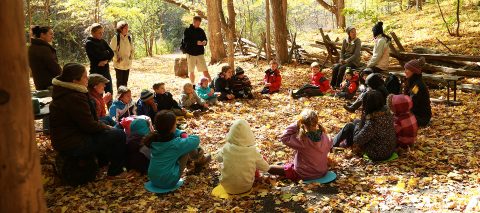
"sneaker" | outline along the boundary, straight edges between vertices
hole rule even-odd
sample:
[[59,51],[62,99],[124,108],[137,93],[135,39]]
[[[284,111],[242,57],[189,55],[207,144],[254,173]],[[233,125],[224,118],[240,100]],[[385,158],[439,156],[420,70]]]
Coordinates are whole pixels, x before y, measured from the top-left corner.
[[192,112],[187,112],[185,116],[186,118],[190,118],[194,117],[194,114],[190,113]]

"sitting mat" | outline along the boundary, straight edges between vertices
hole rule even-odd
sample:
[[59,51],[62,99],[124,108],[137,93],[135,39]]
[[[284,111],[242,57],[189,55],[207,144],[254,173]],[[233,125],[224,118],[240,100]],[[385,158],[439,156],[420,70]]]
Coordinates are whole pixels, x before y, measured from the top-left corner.
[[[381,161],[377,161],[380,162],[385,162],[392,161],[398,159],[399,156],[398,155],[395,151],[388,159]],[[365,155],[364,153],[363,158],[366,160],[372,161],[371,160],[366,153]]]
[[304,180],[303,182],[308,184],[309,183],[321,183],[323,184],[331,182],[335,180],[337,176],[334,172],[330,171],[328,171],[325,176],[322,177],[317,179],[308,180]]
[[169,189],[162,189],[153,185],[154,184],[150,181],[146,182],[144,185],[145,189],[150,192],[155,193],[166,193],[174,191],[181,187],[184,183],[184,180],[182,179],[180,179],[175,186]]
[[217,186],[213,189],[211,194],[215,197],[223,199],[228,199],[232,196],[238,196],[242,197],[250,195],[251,191],[251,190],[245,193],[236,195],[232,195],[228,194],[224,188],[220,183],[218,186]]

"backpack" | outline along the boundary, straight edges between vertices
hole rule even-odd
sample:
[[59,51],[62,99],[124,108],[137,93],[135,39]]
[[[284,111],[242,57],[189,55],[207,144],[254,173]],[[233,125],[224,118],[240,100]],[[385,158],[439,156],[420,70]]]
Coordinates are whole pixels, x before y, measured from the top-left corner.
[[[120,34],[118,33],[116,34],[117,42],[117,51],[119,51],[120,47]],[[130,45],[132,41],[131,42],[131,38],[130,35],[127,35]]]
[[385,85],[386,88],[389,94],[393,94],[397,95],[400,94],[401,90],[401,85],[400,81],[398,77],[390,73],[386,80]]

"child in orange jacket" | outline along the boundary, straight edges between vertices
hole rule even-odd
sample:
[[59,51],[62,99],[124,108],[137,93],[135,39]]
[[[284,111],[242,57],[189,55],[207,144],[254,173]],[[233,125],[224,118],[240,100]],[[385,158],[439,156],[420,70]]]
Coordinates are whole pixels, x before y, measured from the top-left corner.
[[263,94],[272,94],[278,92],[279,92],[281,85],[282,78],[280,74],[280,72],[278,68],[278,62],[274,59],[270,61],[270,69],[266,70],[265,72],[264,83],[265,85],[264,89],[260,92]]
[[340,97],[347,99],[352,99],[354,96],[358,88],[358,80],[359,78],[357,74],[353,74],[355,73],[351,70],[347,70],[347,71],[345,74],[345,80],[341,83],[340,90],[337,94]]
[[291,96],[296,99],[302,97],[306,97],[321,96],[331,91],[329,80],[326,79],[324,75],[321,71],[320,68],[320,64],[317,62],[313,62],[311,65],[311,84],[307,84],[300,88],[297,92],[293,93],[293,91],[291,91]]

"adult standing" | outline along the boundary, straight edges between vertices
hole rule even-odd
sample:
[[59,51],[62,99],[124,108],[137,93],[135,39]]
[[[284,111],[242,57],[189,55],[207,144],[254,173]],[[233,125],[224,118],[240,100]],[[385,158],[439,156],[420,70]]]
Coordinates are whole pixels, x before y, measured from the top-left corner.
[[31,45],[28,50],[29,60],[30,67],[32,71],[32,75],[34,82],[36,90],[45,90],[52,86],[52,79],[61,74],[61,68],[58,62],[56,51],[52,46],[51,43],[53,41],[54,33],[51,27],[45,26],[41,27],[39,26],[35,26],[31,29],[34,37],[31,40]]
[[361,66],[360,62],[361,48],[361,40],[357,36],[355,27],[350,26],[346,28],[346,32],[348,36],[343,40],[340,57],[339,63],[334,65],[332,73],[332,80],[329,84],[333,87],[339,87],[343,80],[347,67],[354,69]]
[[129,27],[128,23],[124,21],[117,22],[116,31],[116,35],[111,39],[110,46],[114,53],[113,62],[113,66],[115,70],[117,82],[117,89],[122,85],[127,86],[129,76],[129,72],[131,67],[134,53],[134,49],[131,37],[128,33],[129,31]]
[[108,43],[103,39],[104,30],[102,26],[97,23],[93,23],[90,28],[91,36],[87,37],[87,40],[85,46],[86,50],[90,63],[90,74],[95,74],[93,73],[99,74],[103,76],[109,80],[109,81],[106,85],[105,91],[113,94],[112,79],[109,70],[109,61],[114,57],[114,51],[110,47]]
[[388,69],[389,63],[389,54],[390,52],[389,45],[391,41],[390,37],[384,34],[383,27],[383,22],[377,22],[372,29],[375,45],[374,43],[373,53],[372,57],[368,63],[366,69],[370,69],[374,73],[382,72],[383,71]]
[[425,58],[421,57],[420,59],[414,59],[409,61],[405,65],[406,84],[404,94],[409,95],[413,102],[413,106],[411,110],[415,116],[419,127],[423,127],[427,126],[430,122],[432,115],[430,97],[428,89],[422,78],[422,68],[425,63]]
[[98,121],[93,105],[89,98],[87,86],[88,84],[88,78],[86,70],[83,65],[72,63],[64,65],[63,71],[61,75],[53,79],[53,99],[50,105],[51,119],[51,139],[54,149],[60,153],[61,155],[80,158],[93,155],[104,158],[110,163],[107,174],[111,178],[124,178],[125,174],[122,174],[124,163],[124,157],[126,153],[126,136],[123,130],[112,128]]
[[200,26],[202,20],[200,16],[195,16],[192,23],[189,28],[186,28],[184,32],[184,42],[185,46],[184,50],[186,54],[188,66],[189,76],[192,84],[195,85],[195,67],[199,71],[203,72],[204,77],[208,78],[211,82],[211,77],[210,77],[204,56],[205,51],[205,47],[207,44],[207,37],[204,30]]

